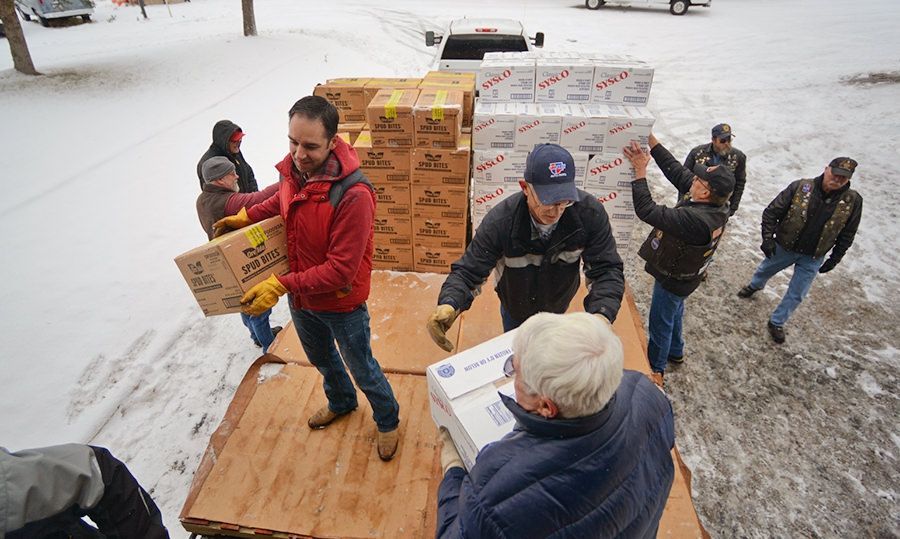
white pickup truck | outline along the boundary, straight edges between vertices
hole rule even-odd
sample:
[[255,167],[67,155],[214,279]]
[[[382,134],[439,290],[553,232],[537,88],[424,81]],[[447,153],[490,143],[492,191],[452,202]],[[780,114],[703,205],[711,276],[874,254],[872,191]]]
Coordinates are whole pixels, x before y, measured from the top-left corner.
[[588,9],[595,10],[607,4],[621,6],[639,6],[668,5],[670,13],[674,15],[684,15],[690,6],[697,6],[710,7],[712,0],[585,0],[585,5]]
[[528,36],[520,22],[508,19],[474,18],[453,20],[444,35],[437,35],[432,31],[427,31],[424,38],[428,47],[439,45],[433,69],[445,71],[464,71],[477,72],[485,52],[519,52],[531,50],[535,47],[542,47],[544,42],[544,33],[538,32],[532,37]]

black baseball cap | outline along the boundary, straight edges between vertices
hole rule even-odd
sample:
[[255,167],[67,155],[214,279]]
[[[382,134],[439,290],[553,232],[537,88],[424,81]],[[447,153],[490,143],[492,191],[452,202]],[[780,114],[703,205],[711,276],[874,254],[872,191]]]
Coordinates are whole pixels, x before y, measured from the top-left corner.
[[850,178],[853,174],[858,164],[856,161],[848,157],[837,157],[831,161],[829,165],[833,174]]
[[707,167],[698,163],[693,170],[694,174],[709,184],[711,190],[718,196],[727,196],[733,191],[735,184],[735,179],[733,174],[730,169],[723,165],[719,165],[714,167]]
[[556,144],[547,143],[536,145],[527,157],[524,175],[525,181],[531,184],[538,197],[541,204],[548,205],[564,201],[578,201],[579,197],[575,182],[575,166],[573,157],[566,149]]

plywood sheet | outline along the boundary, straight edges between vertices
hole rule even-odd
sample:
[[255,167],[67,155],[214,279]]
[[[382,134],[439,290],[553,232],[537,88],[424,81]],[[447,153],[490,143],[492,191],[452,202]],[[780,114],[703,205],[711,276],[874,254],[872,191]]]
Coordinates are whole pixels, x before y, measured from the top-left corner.
[[[459,343],[459,350],[464,350],[486,341],[502,333],[502,323],[499,311],[500,301],[492,287],[486,285],[469,310],[461,314],[456,324],[460,326]],[[625,356],[624,368],[649,373],[649,368],[644,347],[644,338],[636,332],[641,323],[636,310],[630,307],[634,300],[627,285],[625,295],[613,327],[623,344]],[[582,283],[571,303],[567,312],[583,311],[583,300],[587,293],[584,283]]]
[[[381,462],[375,447],[376,430],[368,404],[361,394],[360,409],[325,429],[313,431],[306,426],[306,418],[325,402],[319,373],[311,367],[288,362],[279,373],[258,384],[242,412],[222,423],[231,421],[230,434],[202,480],[191,489],[197,491],[183,512],[182,519],[209,524],[204,529],[262,534],[278,532],[295,536],[328,537],[421,537],[433,534],[440,471],[436,432],[429,414],[427,389],[423,376],[388,375],[401,407],[401,444],[393,461]],[[245,379],[245,383],[255,384],[257,380]]]
[[[410,373],[424,375],[427,366],[452,355],[434,344],[425,328],[427,320],[437,304],[437,297],[446,275],[423,273],[408,273],[388,271],[373,271],[370,296],[368,303],[371,320],[372,344],[373,354],[386,373]],[[288,323],[272,344],[269,351],[283,358],[308,365],[309,363],[292,323]],[[457,343],[459,326],[455,323],[447,335],[451,342]]]

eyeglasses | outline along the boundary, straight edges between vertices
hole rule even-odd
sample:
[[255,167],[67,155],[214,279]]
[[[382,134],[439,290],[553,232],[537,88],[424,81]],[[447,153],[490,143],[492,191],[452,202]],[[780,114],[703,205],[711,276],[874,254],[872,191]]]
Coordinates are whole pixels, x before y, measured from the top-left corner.
[[510,353],[510,355],[504,363],[503,368],[503,372],[506,377],[513,377],[516,373],[514,363],[513,364],[514,359],[514,355]]
[[720,143],[730,143],[732,139],[730,136],[728,137],[720,138],[718,139]]
[[570,200],[566,200],[558,202],[551,204],[545,204],[541,202],[539,197],[534,189],[530,184],[526,183],[527,188],[529,189],[533,198],[535,202],[538,206],[546,207],[550,208],[551,207],[558,210],[563,210],[575,204],[575,201]]

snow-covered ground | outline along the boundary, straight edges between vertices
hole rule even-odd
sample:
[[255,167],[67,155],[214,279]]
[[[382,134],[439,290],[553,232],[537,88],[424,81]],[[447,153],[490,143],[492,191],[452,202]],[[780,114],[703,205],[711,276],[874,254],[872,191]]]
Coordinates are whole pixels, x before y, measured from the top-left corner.
[[[433,51],[424,47],[424,30],[439,30],[453,17],[484,15],[520,18],[530,30],[546,32],[546,49],[634,54],[657,67],[650,106],[657,119],[655,133],[678,157],[708,138],[711,125],[727,120],[737,133],[736,145],[749,155],[747,190],[708,280],[687,302],[687,362],[666,377],[676,410],[679,446],[694,475],[695,501],[702,519],[713,536],[900,536],[900,402],[898,338],[897,190],[893,184],[900,156],[900,84],[850,84],[847,79],[872,72],[900,73],[900,3],[895,0],[716,0],[711,9],[693,8],[685,17],[673,17],[663,8],[608,8],[588,12],[577,0],[415,1],[322,3],[290,0],[255,2],[259,37],[243,38],[238,0],[199,0],[170,6],[148,6],[149,20],[141,20],[138,9],[98,0],[94,23],[56,29],[23,22],[34,63],[46,76],[33,78],[15,73],[5,45],[0,46],[0,167],[4,194],[0,201],[0,228],[7,253],[0,269],[0,444],[15,449],[73,441],[105,445],[125,460],[157,499],[175,536],[183,536],[177,518],[195,467],[242,374],[257,355],[237,317],[203,318],[171,259],[204,239],[194,211],[196,162],[209,143],[211,125],[224,117],[239,123],[247,134],[242,147],[262,186],[276,180],[272,165],[286,152],[286,112],[292,103],[326,78],[345,76],[417,76],[429,68]],[[749,302],[733,296],[760,260],[758,227],[761,210],[790,180],[817,175],[832,157],[847,154],[860,162],[853,184],[865,198],[864,223],[843,264],[819,280],[788,326],[788,342],[780,348],[770,343],[763,324],[788,280],[782,275]],[[636,244],[621,248],[639,305],[646,313],[651,283],[634,254]],[[674,192],[654,169],[650,179],[657,197],[672,202]],[[282,301],[272,319],[288,320]]]

